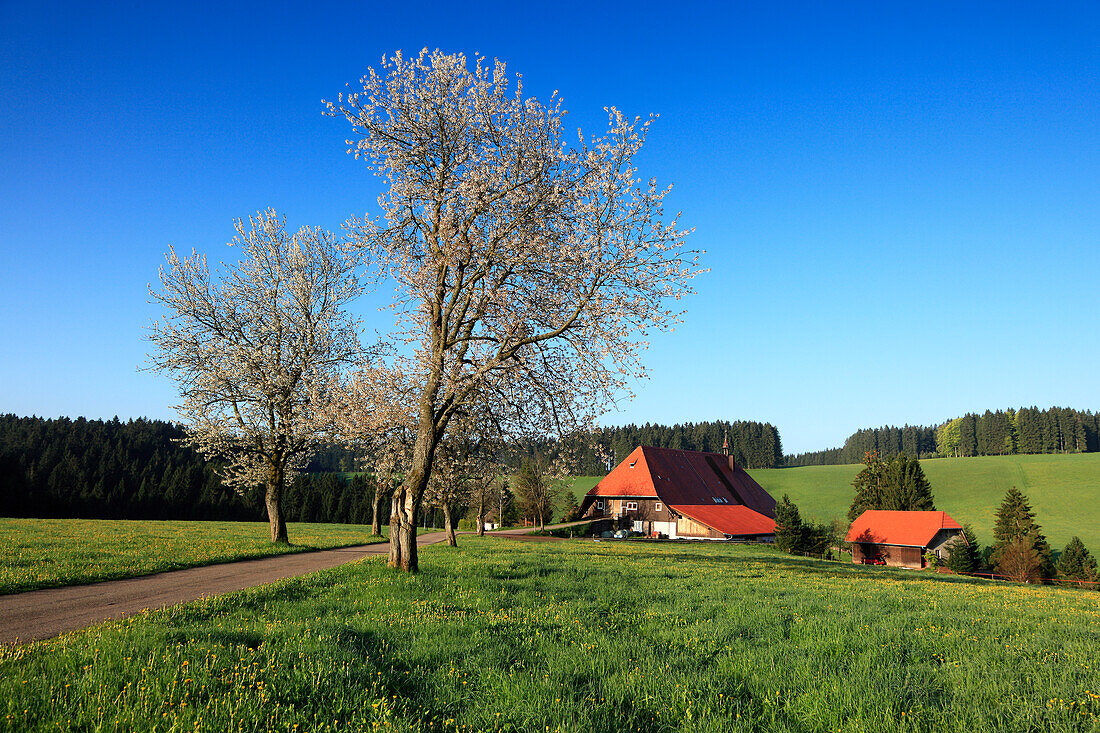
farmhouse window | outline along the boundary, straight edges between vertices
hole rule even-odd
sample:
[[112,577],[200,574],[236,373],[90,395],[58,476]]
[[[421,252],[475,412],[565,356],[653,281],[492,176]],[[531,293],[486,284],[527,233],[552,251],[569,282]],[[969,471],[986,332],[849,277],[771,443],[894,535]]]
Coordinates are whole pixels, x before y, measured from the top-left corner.
[[604,503],[601,499],[596,502],[596,508],[601,511],[604,509]]
[[637,502],[627,502],[626,505],[626,509],[629,511],[633,510],[637,510],[638,506]]
[[655,502],[655,511],[658,512],[662,511],[662,503],[660,502]]

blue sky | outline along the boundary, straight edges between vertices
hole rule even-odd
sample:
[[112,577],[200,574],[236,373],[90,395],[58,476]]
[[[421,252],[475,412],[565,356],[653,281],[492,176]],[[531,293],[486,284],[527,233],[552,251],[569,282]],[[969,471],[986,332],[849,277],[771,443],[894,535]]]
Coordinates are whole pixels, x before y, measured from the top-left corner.
[[146,293],[169,244],[225,258],[233,219],[273,205],[296,227],[308,223],[336,229],[348,215],[374,211],[378,183],[344,152],[345,123],[322,116],[320,99],[333,97],[393,49],[438,48],[500,58],[542,99],[559,89],[574,127],[597,131],[610,103],[631,114],[660,113],[639,171],[675,185],[670,207],[681,210],[712,272],[699,279],[682,328],[654,339],[648,358],[653,377],[606,423],[756,418],[777,424],[788,452],[838,446],[854,429],[890,423],[931,424],[970,411],[1036,404],[1100,409],[1100,345],[1096,336],[1100,250],[1100,17],[1096,4],[842,3],[712,5],[443,3],[86,4],[4,2],[0,9],[0,413],[173,418],[174,384],[137,369],[144,359],[143,328],[156,313]]

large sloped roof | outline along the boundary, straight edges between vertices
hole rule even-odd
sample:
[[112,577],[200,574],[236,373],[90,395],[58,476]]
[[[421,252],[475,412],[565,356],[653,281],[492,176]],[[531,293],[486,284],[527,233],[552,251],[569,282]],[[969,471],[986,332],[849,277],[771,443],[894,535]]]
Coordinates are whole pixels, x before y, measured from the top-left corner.
[[[720,454],[643,446],[636,449],[587,494],[582,508],[587,508],[596,497],[631,497],[660,499],[674,510],[725,534],[763,534],[773,532],[775,500],[739,466],[730,457]],[[766,523],[769,528],[756,531]],[[754,513],[759,519],[749,518]],[[747,527],[752,531],[739,531]]]
[[927,547],[941,529],[961,529],[960,525],[943,511],[909,511],[867,510],[853,522],[846,537],[846,541],[923,547]]
[[645,454],[642,448],[637,448],[622,462],[587,493],[586,498],[600,496],[658,497]]
[[743,505],[703,505],[670,505],[677,512],[724,534],[736,536],[774,534],[776,521]]

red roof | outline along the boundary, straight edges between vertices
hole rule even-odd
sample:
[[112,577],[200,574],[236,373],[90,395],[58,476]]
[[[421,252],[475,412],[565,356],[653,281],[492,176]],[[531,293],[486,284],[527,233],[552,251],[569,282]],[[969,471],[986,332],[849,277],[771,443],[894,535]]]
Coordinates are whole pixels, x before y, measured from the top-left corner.
[[581,509],[586,509],[596,497],[630,497],[657,498],[681,513],[680,507],[700,507],[715,509],[742,506],[765,518],[774,518],[775,500],[730,457],[720,454],[643,446],[636,449],[587,494]]
[[853,522],[846,537],[846,542],[863,542],[881,544],[927,547],[941,529],[962,529],[960,525],[943,511],[903,511],[867,510]]
[[604,496],[625,497],[658,497],[642,447],[637,448],[622,462],[594,487],[587,493],[586,497]]
[[702,524],[725,534],[737,536],[774,534],[776,521],[742,505],[670,505],[671,509]]

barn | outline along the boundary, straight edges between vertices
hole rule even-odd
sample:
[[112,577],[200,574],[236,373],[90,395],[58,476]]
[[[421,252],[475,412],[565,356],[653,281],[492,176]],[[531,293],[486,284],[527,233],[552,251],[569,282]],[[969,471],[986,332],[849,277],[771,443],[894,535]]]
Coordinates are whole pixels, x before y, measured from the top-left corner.
[[582,517],[593,519],[612,519],[629,521],[634,530],[649,535],[663,535],[669,538],[767,540],[774,538],[774,499],[729,456],[721,454],[642,446],[637,448],[586,495],[581,506]]
[[950,554],[951,546],[958,542],[966,543],[962,527],[943,511],[903,511],[867,510],[852,523],[845,540],[851,543],[854,563],[883,564],[879,559],[889,566],[912,568],[923,568],[926,564],[925,555],[930,552],[945,560]]

